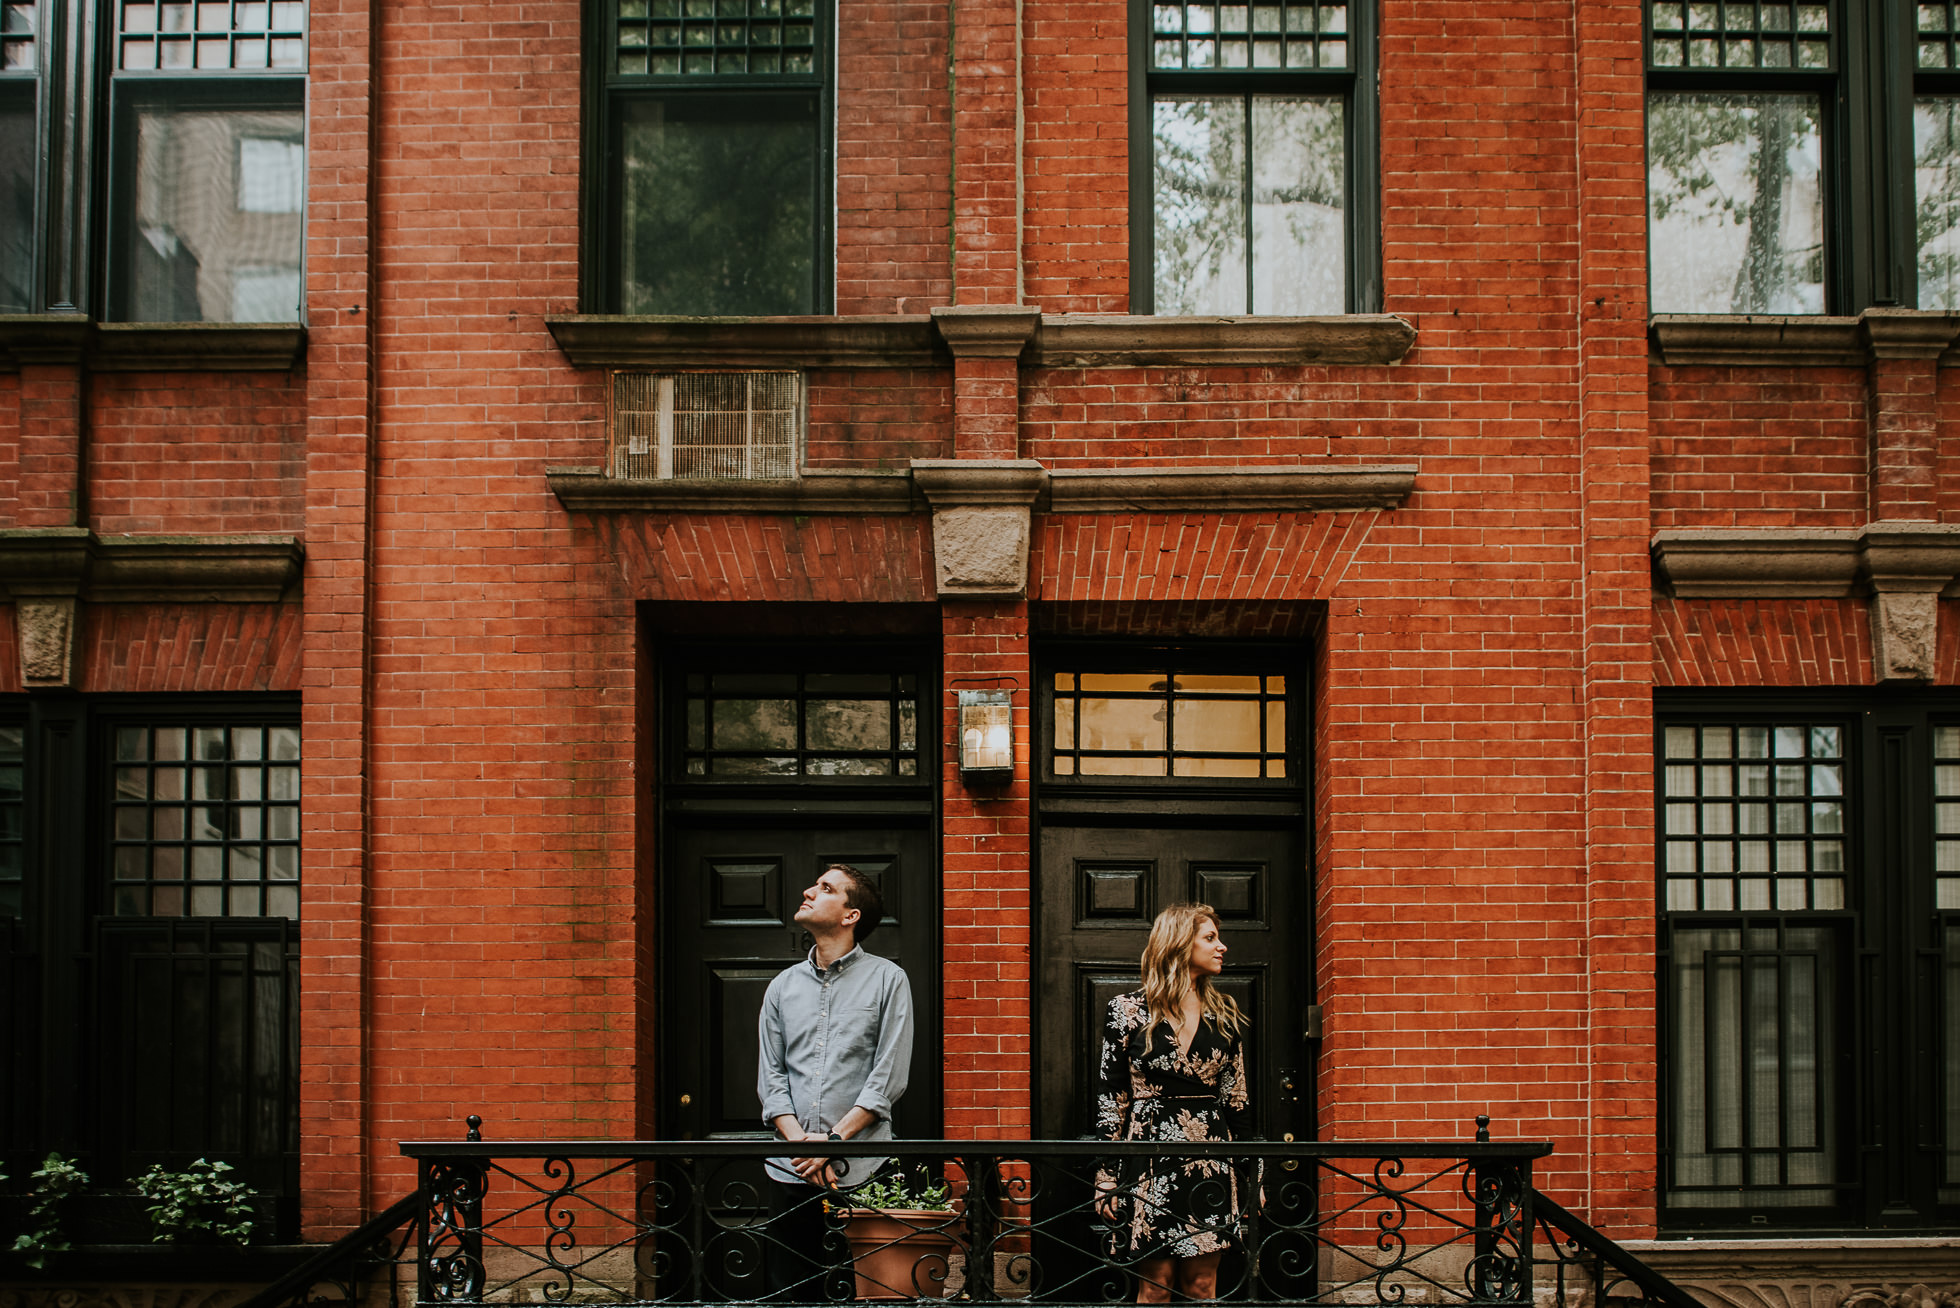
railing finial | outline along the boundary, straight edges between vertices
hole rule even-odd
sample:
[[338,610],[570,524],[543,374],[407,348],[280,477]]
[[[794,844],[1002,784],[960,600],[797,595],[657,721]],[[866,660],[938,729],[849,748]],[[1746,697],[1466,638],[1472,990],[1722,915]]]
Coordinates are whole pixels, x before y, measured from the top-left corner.
[[465,1119],[468,1128],[466,1140],[470,1142],[480,1142],[482,1138],[481,1131],[482,1119],[479,1115],[471,1114]]
[[1475,1141],[1479,1143],[1488,1143],[1490,1139],[1489,1129],[1490,1118],[1489,1114],[1478,1114],[1475,1120],[1477,1129],[1475,1135]]

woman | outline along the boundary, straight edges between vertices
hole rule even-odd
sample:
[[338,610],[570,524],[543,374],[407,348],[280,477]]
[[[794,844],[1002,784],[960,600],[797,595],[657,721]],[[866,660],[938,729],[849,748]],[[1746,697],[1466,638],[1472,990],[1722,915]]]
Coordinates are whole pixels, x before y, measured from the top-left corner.
[[[1202,1141],[1244,1138],[1251,1125],[1242,1031],[1247,1022],[1236,1003],[1214,986],[1227,954],[1212,907],[1186,902],[1166,908],[1154,921],[1142,957],[1143,988],[1110,1000],[1102,1059],[1097,1128],[1112,1140]],[[1173,1286],[1190,1299],[1215,1299],[1219,1259],[1238,1235],[1242,1203],[1231,1162],[1224,1159],[1137,1159],[1099,1172],[1097,1209],[1113,1225],[1116,1257],[1132,1264],[1139,1279],[1138,1303],[1167,1303]]]

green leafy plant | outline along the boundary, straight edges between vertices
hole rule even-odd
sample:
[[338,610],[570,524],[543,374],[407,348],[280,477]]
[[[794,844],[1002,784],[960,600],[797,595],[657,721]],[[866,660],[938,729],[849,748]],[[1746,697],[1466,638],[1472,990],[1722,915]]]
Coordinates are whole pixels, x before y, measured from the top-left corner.
[[886,1209],[907,1209],[925,1211],[952,1211],[947,1184],[942,1181],[935,1184],[923,1168],[917,1172],[917,1185],[909,1184],[906,1174],[896,1171],[886,1176],[877,1177],[850,1191],[851,1202],[856,1207]]
[[187,1237],[207,1236],[244,1245],[249,1242],[254,1227],[251,1217],[251,1191],[244,1183],[225,1179],[225,1174],[233,1170],[229,1164],[198,1159],[181,1172],[166,1171],[158,1164],[133,1183],[138,1194],[154,1202],[147,1209],[153,1223],[153,1242],[171,1242]]
[[68,1250],[70,1246],[60,1232],[60,1206],[70,1197],[85,1187],[89,1178],[72,1160],[51,1151],[41,1167],[32,1174],[34,1199],[29,1211],[29,1229],[17,1236],[13,1249],[28,1266],[38,1269],[44,1267],[47,1254]]

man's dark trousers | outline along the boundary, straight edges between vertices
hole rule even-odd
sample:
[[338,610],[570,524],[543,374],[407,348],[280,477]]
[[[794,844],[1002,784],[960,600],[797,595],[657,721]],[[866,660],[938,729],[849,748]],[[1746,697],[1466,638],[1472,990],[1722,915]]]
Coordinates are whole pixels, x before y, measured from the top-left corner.
[[776,1303],[826,1303],[853,1300],[855,1287],[849,1250],[840,1221],[826,1213],[825,1198],[835,1198],[835,1191],[801,1183],[788,1183],[770,1179],[770,1214],[766,1230],[764,1257],[768,1301]]

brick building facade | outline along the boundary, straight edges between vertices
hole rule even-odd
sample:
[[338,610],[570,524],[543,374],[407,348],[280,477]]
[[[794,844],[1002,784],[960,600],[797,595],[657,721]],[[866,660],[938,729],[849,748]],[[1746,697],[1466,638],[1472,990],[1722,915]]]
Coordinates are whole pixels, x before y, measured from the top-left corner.
[[[1664,66],[1664,3],[1254,5],[1251,59],[1227,64],[1245,6],[765,0],[694,42],[693,7],[545,0],[505,8],[358,1],[230,7],[43,0],[6,7],[30,51],[3,76],[40,148],[13,179],[34,215],[15,312],[0,320],[0,562],[9,596],[0,706],[24,782],[14,805],[8,1171],[56,1146],[115,1170],[228,1149],[283,1203],[289,1237],[331,1238],[411,1186],[397,1140],[451,1136],[473,1111],[500,1137],[637,1137],[725,1129],[740,1116],[740,1004],[794,946],[778,928],[814,858],[866,856],[902,891],[889,938],[931,1008],[911,1129],[946,1136],[1075,1134],[1080,1015],[1154,903],[1222,894],[1266,1010],[1268,1126],[1337,1139],[1461,1139],[1484,1111],[1504,1136],[1555,1142],[1538,1184],[1614,1236],[1891,1233],[1936,1256],[1960,1198],[1960,882],[1944,872],[1940,795],[1960,795],[1960,627],[1944,594],[1960,577],[1960,319],[1912,288],[1911,205],[1859,225],[1860,196],[1912,194],[1912,78],[1859,72],[1915,56],[1910,5],[1819,4],[1827,63],[1764,85],[1880,107],[1825,134],[1823,300],[1750,313],[1657,314],[1649,302],[1649,102],[1662,95],[1754,94]],[[1245,105],[1247,150],[1288,158],[1263,114],[1335,114],[1334,301],[1265,314],[1257,298],[1296,267],[1267,226],[1236,236],[1252,304],[1174,312],[1173,109]],[[233,115],[239,175],[304,148],[302,257],[171,266],[144,125],[210,103]],[[810,173],[807,231],[635,234],[705,106],[721,105]],[[634,410],[635,388],[701,373],[787,375],[790,477],[621,476],[628,456],[675,448],[673,411]],[[730,263],[780,261],[802,301],[675,321],[661,254],[727,241]],[[958,691],[1010,693],[1015,771],[1004,784],[962,778]],[[195,1022],[278,992],[292,1033],[239,1054]],[[1198,741],[1066,736],[1134,691]],[[871,754],[823,758],[823,713],[893,731]],[[143,295],[195,286],[206,322],[146,321]],[[221,320],[261,316],[292,274],[300,326]],[[239,182],[242,214],[284,214],[276,185]],[[1207,753],[1200,717],[1256,724]],[[172,1086],[168,1110],[129,1087],[152,1075]]]

